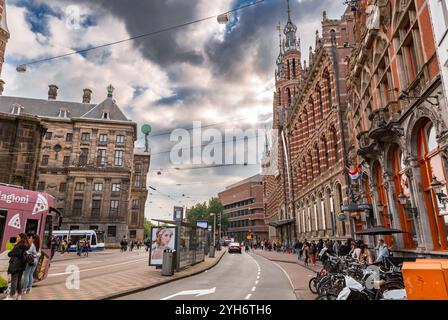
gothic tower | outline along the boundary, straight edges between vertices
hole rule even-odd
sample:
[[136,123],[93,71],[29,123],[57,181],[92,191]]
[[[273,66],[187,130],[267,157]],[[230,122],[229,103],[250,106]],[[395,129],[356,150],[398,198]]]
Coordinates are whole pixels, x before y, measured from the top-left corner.
[[4,81],[1,78],[1,73],[4,61],[5,51],[7,42],[10,36],[9,30],[8,29],[7,22],[6,5],[5,0],[0,0],[0,96],[3,92],[4,85]]
[[279,110],[282,110],[283,116],[288,109],[292,107],[292,102],[294,97],[297,93],[302,71],[301,62],[300,40],[297,36],[297,26],[291,21],[291,9],[289,0],[287,0],[287,22],[283,30],[284,38],[281,33],[280,22],[277,28],[279,35],[279,55],[276,62],[277,68],[275,73],[276,87],[276,91],[274,95],[274,129],[278,129],[279,114]]

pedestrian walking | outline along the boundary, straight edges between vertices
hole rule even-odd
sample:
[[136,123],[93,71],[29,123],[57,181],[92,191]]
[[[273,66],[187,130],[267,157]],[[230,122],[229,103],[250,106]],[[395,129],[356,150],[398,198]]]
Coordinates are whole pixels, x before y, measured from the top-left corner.
[[16,243],[12,250],[8,252],[8,256],[10,259],[8,268],[7,272],[11,277],[11,285],[9,295],[3,300],[14,300],[14,296],[17,294],[16,300],[21,300],[22,294],[22,275],[26,268],[26,252],[30,247],[27,238],[26,234],[20,233],[16,238]]
[[50,245],[51,251],[51,258],[49,259],[53,259],[55,253],[57,249],[57,242],[56,237],[53,236],[51,239]]
[[304,261],[305,266],[308,266],[309,260],[309,243],[305,242],[302,249],[302,254]]
[[316,260],[317,250],[317,246],[314,240],[312,240],[310,245],[309,248],[309,255],[314,266],[316,266]]
[[39,235],[30,234],[28,237],[28,243],[30,247],[26,253],[33,256],[33,260],[31,263],[27,263],[23,276],[24,277],[23,286],[23,294],[30,294],[34,280],[34,272],[37,266],[38,260],[41,255],[41,243]]

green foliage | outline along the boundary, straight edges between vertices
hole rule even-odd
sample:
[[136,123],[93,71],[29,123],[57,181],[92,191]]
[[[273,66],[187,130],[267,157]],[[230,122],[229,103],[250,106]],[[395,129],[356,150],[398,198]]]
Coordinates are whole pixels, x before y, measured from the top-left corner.
[[191,208],[187,210],[187,221],[195,225],[197,220],[207,220],[210,226],[213,226],[214,218],[210,213],[216,213],[216,227],[218,230],[220,221],[222,222],[222,231],[226,231],[228,224],[228,217],[225,215],[223,215],[224,208],[218,197],[214,197],[209,199],[208,203],[204,202],[205,203],[199,203],[195,205]]
[[154,226],[149,220],[145,218],[144,223],[144,238],[146,239],[148,236],[149,238],[151,227]]

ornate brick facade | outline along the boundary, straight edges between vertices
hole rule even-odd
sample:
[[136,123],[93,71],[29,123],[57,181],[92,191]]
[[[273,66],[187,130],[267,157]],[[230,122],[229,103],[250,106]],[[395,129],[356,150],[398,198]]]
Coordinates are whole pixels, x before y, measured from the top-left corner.
[[[372,210],[358,211],[353,218],[364,227],[381,225],[402,230],[406,233],[386,237],[386,241],[395,250],[396,254],[445,255],[448,250],[448,211],[446,205],[448,126],[448,115],[445,95],[443,89],[427,0],[379,0],[375,1],[359,0],[357,8],[355,30],[357,44],[349,60],[349,74],[347,81],[349,92],[349,106],[347,113],[350,129],[350,160],[353,165],[359,165],[364,161],[362,178],[352,185],[358,203],[371,203]],[[365,237],[365,241],[373,243],[373,237]]]
[[[354,40],[353,33],[353,13],[347,10],[340,20],[329,20],[324,12],[322,24],[322,37],[316,32],[315,49],[309,48],[308,62],[301,63],[301,55],[299,46],[291,51],[282,46],[285,51],[281,53],[277,62],[276,82],[277,90],[274,96],[274,129],[278,129],[278,142],[275,148],[278,154],[278,174],[264,177],[263,181],[265,185],[266,218],[268,223],[277,229],[276,237],[287,243],[291,243],[296,239],[313,239],[324,237],[344,238],[350,235],[350,220],[338,221],[338,217],[341,212],[341,205],[348,202],[347,192],[348,178],[345,173],[347,125],[343,115],[347,105],[345,79],[346,70],[344,61],[349,54]],[[298,59],[293,65],[298,69],[291,72],[289,61],[292,57]]]

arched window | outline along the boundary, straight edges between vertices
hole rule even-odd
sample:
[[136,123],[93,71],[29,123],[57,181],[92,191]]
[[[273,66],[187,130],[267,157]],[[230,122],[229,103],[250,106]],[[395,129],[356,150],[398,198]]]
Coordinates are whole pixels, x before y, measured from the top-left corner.
[[316,127],[316,118],[314,102],[312,95],[309,99],[309,103],[310,109],[312,113],[313,128],[315,131]]
[[335,128],[331,128],[332,138],[332,146],[334,154],[334,163],[337,163],[339,160],[339,145],[338,141],[337,132]]
[[291,61],[287,60],[287,79],[290,80],[291,78],[290,66],[290,62]]
[[[448,210],[445,203],[443,203],[441,194],[447,194],[446,179],[441,157],[438,148],[437,142],[435,138],[435,129],[432,123],[429,119],[424,119],[421,123],[417,133],[417,146],[418,160],[420,168],[422,181],[422,187],[425,200],[426,212],[428,216],[435,250],[448,250]],[[434,177],[442,184],[441,189],[430,187]]]
[[288,104],[288,106],[290,106],[292,102],[292,98],[290,88],[285,89],[287,90]]
[[308,153],[308,157],[310,173],[308,176],[308,177],[311,181],[314,177],[314,165],[312,155],[310,150]]
[[304,108],[303,112],[305,119],[305,127],[304,131],[306,134],[305,133],[305,138],[309,136],[310,132],[310,126],[309,121],[308,112],[306,108]]
[[306,184],[308,181],[307,166],[307,162],[305,157],[303,157],[302,160],[302,172],[303,180]]
[[320,152],[319,147],[317,143],[316,143],[314,147],[315,154],[316,156],[317,172],[319,174],[321,174],[321,169]]
[[330,166],[329,157],[329,152],[328,147],[327,140],[325,136],[323,136],[322,141],[322,145],[324,149],[324,158],[326,169],[327,170],[328,170]]
[[319,193],[320,204],[321,218],[321,222],[322,230],[326,230],[326,212],[325,207],[324,198],[322,193]]
[[324,118],[324,111],[322,95],[321,87],[318,85],[317,84],[315,92],[318,99],[320,114],[320,118],[322,122]]
[[331,189],[328,188],[326,191],[330,208],[330,212],[329,212],[331,228],[334,236],[335,234],[336,236],[336,228],[335,221],[336,223],[335,214],[335,210],[334,199],[332,194]]
[[293,58],[292,69],[293,67],[292,72],[293,70],[292,74],[293,72],[293,79],[296,79],[296,60],[294,59]]
[[324,73],[324,77],[325,81],[327,98],[328,104],[328,110],[331,110],[332,106],[332,93],[331,78],[329,73],[327,69]]

